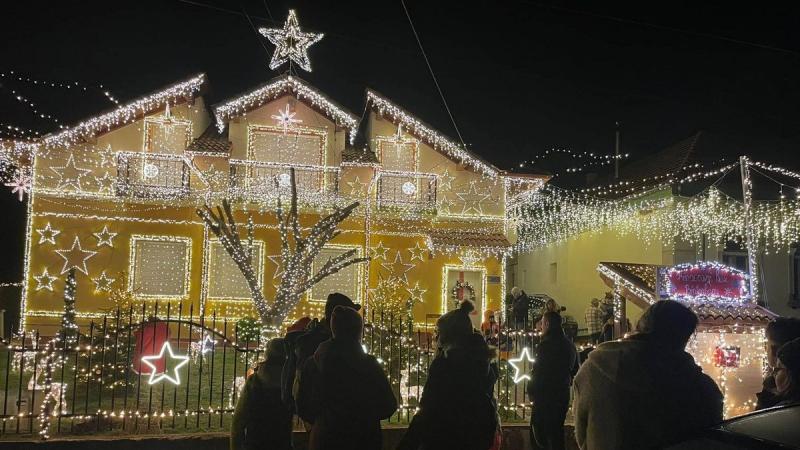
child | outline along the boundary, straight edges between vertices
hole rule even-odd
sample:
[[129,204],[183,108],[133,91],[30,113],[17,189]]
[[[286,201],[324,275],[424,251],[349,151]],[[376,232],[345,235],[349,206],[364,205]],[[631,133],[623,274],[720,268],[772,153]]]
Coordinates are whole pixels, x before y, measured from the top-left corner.
[[236,405],[231,431],[230,450],[266,449],[292,450],[292,409],[281,400],[281,373],[286,358],[285,343],[283,338],[277,338],[270,341],[267,348],[266,360],[258,365],[254,374],[248,378]]

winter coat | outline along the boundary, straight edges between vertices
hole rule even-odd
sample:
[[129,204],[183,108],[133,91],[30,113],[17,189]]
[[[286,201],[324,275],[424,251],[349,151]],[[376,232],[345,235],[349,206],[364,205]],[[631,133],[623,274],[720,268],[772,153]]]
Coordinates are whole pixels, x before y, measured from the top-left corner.
[[292,413],[290,407],[281,400],[281,376],[282,364],[272,364],[266,362],[259,365],[254,374],[247,379],[237,402],[231,429],[230,450],[251,450],[263,449],[286,450],[292,449]]
[[530,308],[530,301],[528,296],[523,290],[518,298],[513,298],[512,307],[514,318],[516,322],[520,323],[524,322],[528,320],[528,315]]
[[561,328],[556,328],[543,337],[537,348],[532,369],[527,387],[529,397],[534,403],[534,409],[538,405],[558,404],[569,405],[569,391],[572,378],[578,370],[578,361],[577,354],[574,344],[567,339]]
[[578,445],[584,450],[639,450],[659,447],[693,432],[713,425],[722,420],[722,394],[712,379],[703,373],[692,357],[684,351],[668,351],[651,342],[647,335],[636,335],[627,339],[602,344],[592,351],[578,372],[573,383],[574,391],[573,408],[575,419],[575,432]]
[[756,410],[764,409],[776,406],[781,400],[775,392],[776,388],[774,376],[770,375],[763,380],[762,391],[756,394],[757,397]]
[[491,446],[499,423],[496,411],[496,405],[492,393],[497,374],[492,368],[493,353],[479,334],[474,334],[470,345],[441,352],[431,363],[420,403],[420,408],[412,420],[397,450],[429,450],[448,449],[471,450],[488,450]]
[[308,330],[298,337],[294,337],[290,344],[293,348],[293,354],[289,355],[284,370],[283,381],[284,397],[288,396],[294,400],[295,411],[296,413],[297,393],[301,381],[302,371],[306,363],[315,353],[320,345],[332,337],[331,331],[326,321],[320,321],[315,320]]
[[397,403],[387,377],[376,359],[364,352],[359,342],[332,339],[321,344],[313,356],[305,364],[301,373],[297,398],[298,415],[305,421],[312,424],[309,436],[309,450],[341,449],[356,450],[381,450],[382,444],[380,421],[391,416],[397,410]]

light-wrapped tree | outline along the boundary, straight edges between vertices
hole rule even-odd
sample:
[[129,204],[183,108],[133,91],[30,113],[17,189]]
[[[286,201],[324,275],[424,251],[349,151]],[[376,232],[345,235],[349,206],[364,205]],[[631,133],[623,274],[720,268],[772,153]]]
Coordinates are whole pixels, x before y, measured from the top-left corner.
[[[240,235],[238,227],[234,218],[229,200],[224,199],[221,206],[211,207],[206,205],[202,208],[197,209],[197,213],[215,235],[247,280],[253,302],[263,324],[278,327],[298,303],[303,293],[323,279],[353,264],[368,261],[369,257],[356,257],[357,250],[353,249],[331,258],[314,273],[311,273],[314,260],[326,244],[340,234],[338,227],[360,204],[355,202],[343,208],[335,207],[334,211],[314,224],[306,235],[302,232],[299,222],[296,179],[294,169],[290,169],[290,207],[287,215],[284,211],[280,195],[277,200],[276,213],[281,244],[280,262],[283,275],[273,303],[266,303],[253,262],[252,252],[253,230],[252,220],[248,220],[245,243]],[[276,182],[276,189],[280,185]]]

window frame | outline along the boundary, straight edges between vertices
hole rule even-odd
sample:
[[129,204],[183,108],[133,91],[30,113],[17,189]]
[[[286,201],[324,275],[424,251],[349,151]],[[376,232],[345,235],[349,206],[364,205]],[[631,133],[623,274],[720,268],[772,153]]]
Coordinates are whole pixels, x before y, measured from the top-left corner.
[[[143,300],[185,300],[189,298],[191,279],[191,264],[192,240],[190,237],[169,235],[142,235],[136,234],[130,236],[130,247],[129,274],[128,287],[135,298]],[[136,268],[137,246],[138,242],[160,242],[181,243],[185,244],[185,259],[184,270],[185,276],[183,289],[183,293],[179,295],[161,294],[145,294],[136,292]]]

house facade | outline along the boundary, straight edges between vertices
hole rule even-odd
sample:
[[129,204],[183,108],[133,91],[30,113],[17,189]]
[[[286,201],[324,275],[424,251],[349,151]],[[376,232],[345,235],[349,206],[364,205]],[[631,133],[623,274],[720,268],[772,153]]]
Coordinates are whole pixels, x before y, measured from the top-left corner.
[[78,274],[76,304],[78,320],[97,319],[115,307],[110,294],[122,288],[144,303],[159,303],[162,315],[168,303],[171,310],[234,320],[256,316],[247,283],[230,257],[196,213],[198,207],[232,200],[237,223],[254,231],[253,258],[265,298],[273,298],[280,276],[280,240],[275,213],[278,196],[286,203],[290,168],[295,168],[302,227],[309,227],[335,207],[359,201],[360,205],[341,226],[341,232],[314,260],[315,267],[350,249],[372,260],[338,271],[310,289],[288,319],[303,316],[321,317],[327,293],[341,292],[370,308],[379,304],[382,283],[392,280],[417,326],[430,324],[464,297],[476,301],[476,324],[483,310],[499,308],[505,295],[505,265],[514,237],[505,212],[515,200],[542,187],[546,178],[506,173],[464,149],[378,93],[367,90],[364,116],[354,116],[298,77],[284,75],[228,101],[210,107],[204,100],[206,76],[198,75],[24,147],[21,167],[32,177],[26,240],[25,277],[20,307],[22,328],[41,329],[56,325],[63,309],[64,276],[73,267]]

